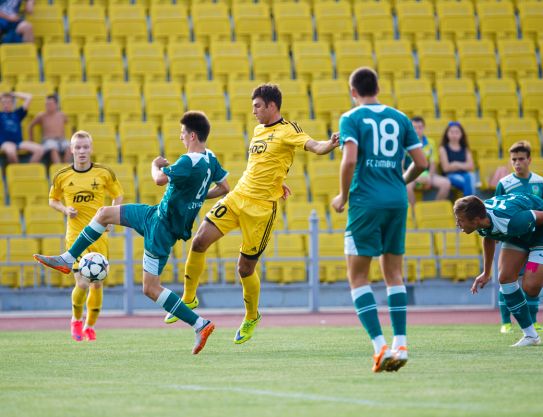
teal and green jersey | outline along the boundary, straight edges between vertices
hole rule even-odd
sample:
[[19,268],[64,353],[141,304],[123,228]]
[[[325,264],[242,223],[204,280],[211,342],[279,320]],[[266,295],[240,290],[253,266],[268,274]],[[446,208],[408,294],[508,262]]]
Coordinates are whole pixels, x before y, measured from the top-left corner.
[[209,149],[204,153],[188,153],[183,155],[173,164],[163,168],[162,171],[168,178],[169,183],[162,199],[158,206],[158,217],[167,223],[176,239],[188,240],[191,235],[193,223],[206,197],[212,182],[219,183],[223,181],[228,174],[221,166],[215,155]]
[[372,104],[359,106],[343,114],[339,121],[340,142],[342,146],[347,142],[354,142],[358,148],[358,158],[350,188],[349,207],[363,205],[367,207],[386,208],[399,208],[407,206],[407,193],[403,178],[402,163],[405,152],[422,146],[416,134],[408,117],[396,109],[380,104]]
[[501,195],[515,193],[519,193],[532,194],[537,196],[543,198],[543,177],[531,172],[529,178],[523,178],[517,177],[513,172],[500,180],[496,188],[495,195]]
[[543,199],[531,194],[504,194],[506,195],[496,196],[484,201],[488,217],[491,222],[490,228],[478,229],[477,231],[481,236],[500,241],[509,242],[526,249],[541,243],[542,229],[536,227],[536,218],[533,210],[539,211],[543,210]]

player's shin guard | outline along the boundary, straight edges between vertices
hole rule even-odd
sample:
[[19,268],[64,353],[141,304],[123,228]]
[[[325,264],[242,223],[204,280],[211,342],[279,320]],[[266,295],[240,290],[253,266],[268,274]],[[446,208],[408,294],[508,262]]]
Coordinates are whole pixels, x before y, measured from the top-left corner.
[[502,292],[507,306],[510,311],[518,322],[520,326],[523,330],[529,328],[533,323],[529,311],[526,299],[524,293],[520,288],[518,282],[512,282],[514,283],[500,284],[500,292]]
[[81,320],[83,313],[83,307],[85,302],[85,298],[87,293],[87,290],[80,287],[76,285],[72,291],[72,318],[76,320]]
[[498,302],[502,325],[503,324],[511,323],[511,314],[508,308],[507,307],[503,293],[499,290],[498,297]]
[[184,303],[191,303],[195,299],[197,290],[199,283],[199,279],[203,272],[205,266],[206,252],[196,252],[191,250],[190,248],[185,266],[184,289],[182,299]]
[[379,352],[385,343],[377,312],[376,302],[371,288],[368,284],[351,290],[351,293],[356,312],[360,321],[366,330],[372,340],[375,352]]
[[73,257],[77,259],[90,245],[100,238],[105,231],[106,227],[97,222],[96,220],[92,219],[90,223],[83,229],[76,240],[73,244],[68,250],[68,251]]
[[155,302],[166,310],[166,311],[179,318],[179,319],[192,326],[195,324],[199,316],[186,306],[181,300],[182,299],[170,290],[165,288],[164,288]]
[[260,280],[258,275],[255,270],[251,275],[241,278],[241,282],[243,287],[243,297],[246,311],[245,316],[245,320],[253,320],[257,319],[258,315],[258,310],[260,291]]
[[406,332],[407,310],[407,297],[405,285],[395,286],[387,287],[388,303],[391,322],[393,330],[394,338],[392,349],[396,349],[402,346],[406,346]]
[[89,294],[87,298],[87,314],[85,327],[93,327],[97,320],[101,310],[103,297],[103,287],[101,286],[97,288],[92,286],[89,289]]

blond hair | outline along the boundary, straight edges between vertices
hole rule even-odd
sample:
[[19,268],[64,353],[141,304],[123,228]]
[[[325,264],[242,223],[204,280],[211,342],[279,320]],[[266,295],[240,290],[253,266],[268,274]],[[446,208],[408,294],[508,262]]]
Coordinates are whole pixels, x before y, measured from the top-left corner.
[[72,143],[77,139],[89,139],[92,144],[92,136],[88,132],[83,130],[79,130],[74,133],[71,138],[71,143]]

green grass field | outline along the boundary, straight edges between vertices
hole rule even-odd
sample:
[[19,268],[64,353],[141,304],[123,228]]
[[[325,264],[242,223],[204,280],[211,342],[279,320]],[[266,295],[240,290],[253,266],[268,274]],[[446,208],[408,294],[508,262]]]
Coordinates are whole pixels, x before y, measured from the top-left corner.
[[91,417],[148,416],[234,416],[238,417],[281,416],[377,416],[384,415],[407,416],[541,416],[542,359],[543,347],[516,349],[508,347],[520,337],[520,332],[505,336],[498,333],[498,326],[413,326],[409,327],[410,363],[398,373],[372,374],[370,343],[360,327],[282,328],[260,328],[251,342],[238,346],[231,342],[235,329],[217,329],[202,353],[196,356],[190,355],[194,335],[190,329],[124,330],[102,330],[98,332],[99,341],[95,344],[71,342],[67,332],[0,332],[0,400],[2,417],[67,416]]

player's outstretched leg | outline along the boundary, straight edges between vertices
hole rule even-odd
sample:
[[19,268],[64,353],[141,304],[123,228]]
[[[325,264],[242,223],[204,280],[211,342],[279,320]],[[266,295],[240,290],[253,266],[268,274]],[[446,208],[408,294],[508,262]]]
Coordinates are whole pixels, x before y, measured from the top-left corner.
[[513,330],[511,322],[511,314],[506,304],[505,299],[502,293],[498,291],[498,302],[501,319],[500,333],[505,334],[511,333]]
[[34,254],[33,258],[40,263],[45,266],[51,268],[60,272],[64,274],[68,274],[71,272],[73,263],[75,262],[75,259],[70,262],[66,260],[61,256],[47,256],[39,254]]

